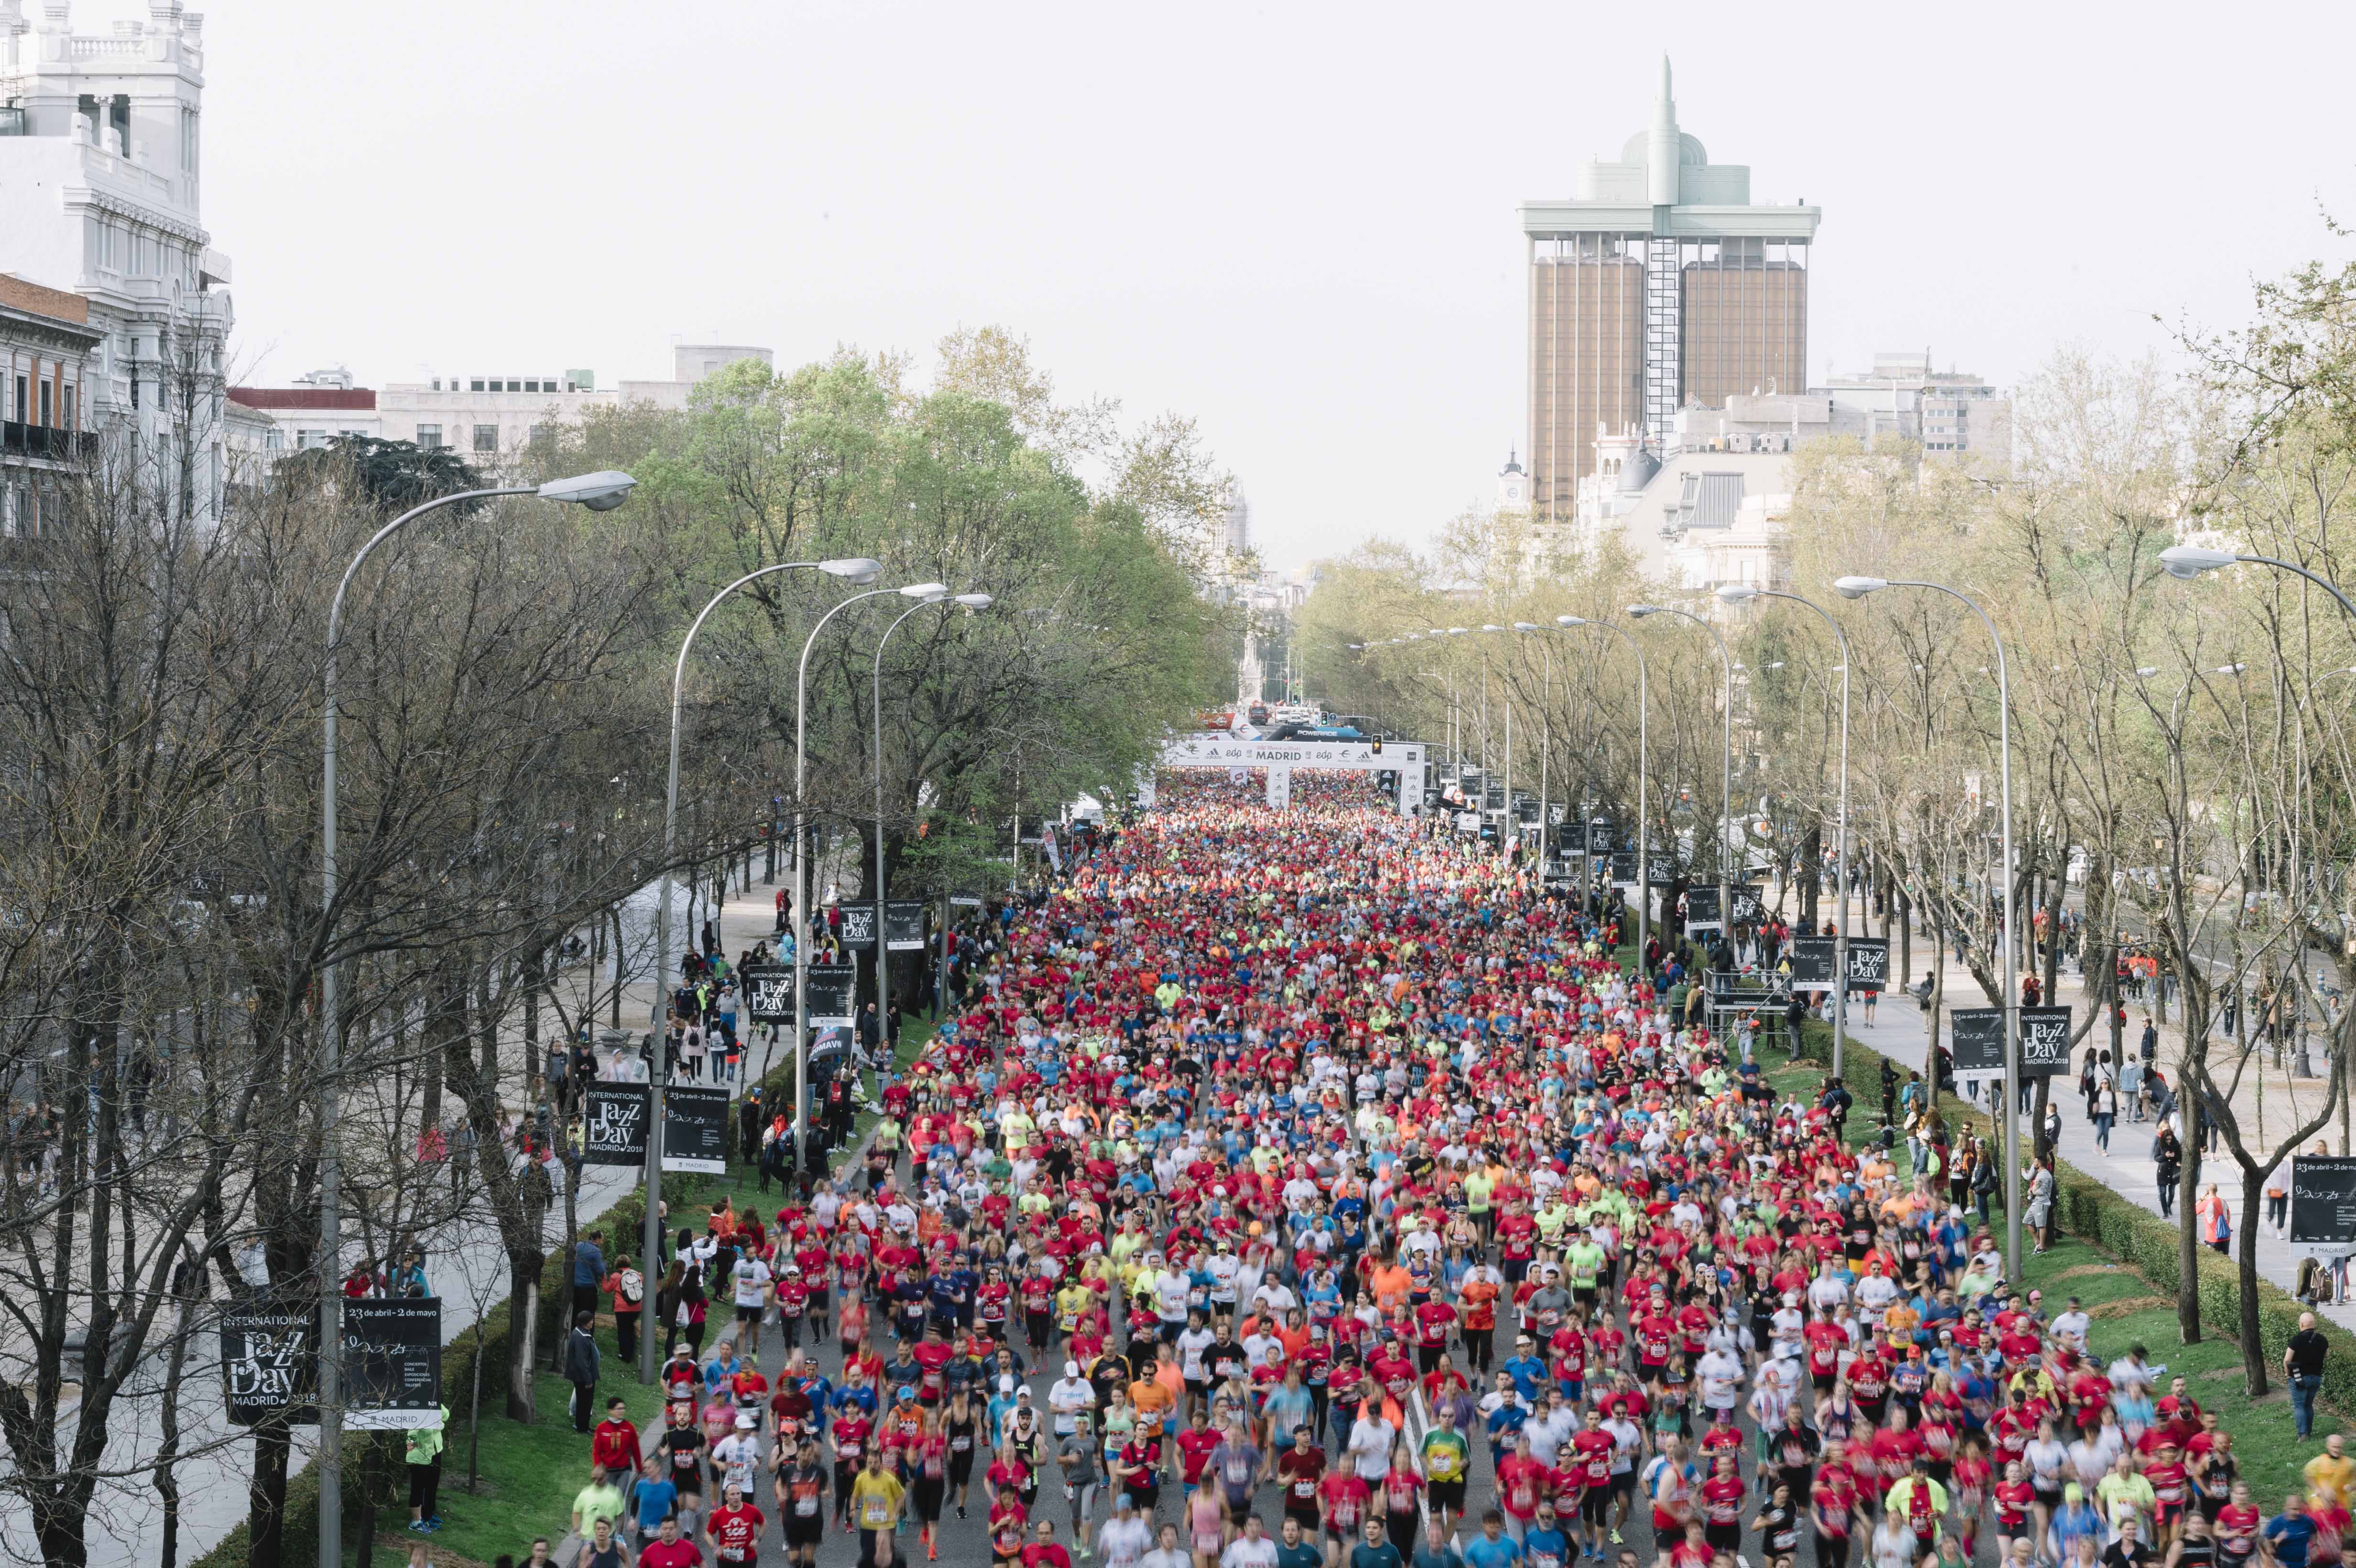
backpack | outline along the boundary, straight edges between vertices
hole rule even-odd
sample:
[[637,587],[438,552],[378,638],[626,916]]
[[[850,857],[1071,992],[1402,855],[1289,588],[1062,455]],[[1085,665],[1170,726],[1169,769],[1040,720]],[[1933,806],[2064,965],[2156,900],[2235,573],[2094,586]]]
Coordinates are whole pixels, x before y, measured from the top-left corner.
[[631,1268],[621,1271],[620,1279],[620,1295],[623,1300],[632,1303],[640,1303],[643,1298],[643,1277],[637,1270]]

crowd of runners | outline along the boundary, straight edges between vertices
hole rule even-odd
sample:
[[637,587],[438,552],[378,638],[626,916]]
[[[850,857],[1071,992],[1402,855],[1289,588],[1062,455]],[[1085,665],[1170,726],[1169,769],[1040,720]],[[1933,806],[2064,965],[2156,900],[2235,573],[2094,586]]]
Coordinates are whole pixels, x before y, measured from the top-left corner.
[[682,1253],[710,1290],[713,1341],[665,1367],[666,1424],[642,1433],[616,1412],[593,1435],[597,1470],[573,1509],[588,1565],[948,1561],[1117,1568],[1566,1568],[1582,1557],[1627,1568],[1957,1567],[1973,1561],[2134,1568],[2326,1568],[2338,1560],[2355,1467],[2330,1438],[2293,1493],[2254,1491],[2215,1416],[2133,1346],[2095,1347],[2087,1313],[2011,1287],[1980,1220],[1822,1101],[1777,1093],[1757,1064],[1661,1005],[1692,955],[1638,979],[1613,964],[1622,911],[1581,912],[1511,861],[1392,810],[1362,782],[1327,779],[1269,811],[1260,777],[1200,773],[1101,841],[1039,898],[1004,908],[991,964],[912,1067],[884,1081],[873,1158],[766,1213],[719,1208]]

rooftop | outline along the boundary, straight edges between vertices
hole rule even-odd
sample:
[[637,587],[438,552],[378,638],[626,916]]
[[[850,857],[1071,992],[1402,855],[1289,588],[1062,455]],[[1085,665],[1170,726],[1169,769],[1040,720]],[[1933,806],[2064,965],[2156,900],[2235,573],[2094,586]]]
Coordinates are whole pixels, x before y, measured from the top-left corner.
[[89,318],[88,300],[82,295],[34,283],[11,273],[0,272],[0,306],[70,324],[87,325]]
[[310,387],[274,389],[238,387],[230,389],[227,395],[230,402],[256,410],[373,411],[377,406],[377,392],[371,389],[346,389]]

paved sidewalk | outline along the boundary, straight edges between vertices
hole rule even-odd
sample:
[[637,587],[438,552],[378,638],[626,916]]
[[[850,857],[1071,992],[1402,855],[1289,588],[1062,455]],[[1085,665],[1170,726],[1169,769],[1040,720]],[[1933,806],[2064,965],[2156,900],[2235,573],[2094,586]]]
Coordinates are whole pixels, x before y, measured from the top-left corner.
[[[2072,1076],[2051,1086],[2062,1110],[2061,1154],[2068,1162],[2156,1215],[2160,1212],[2151,1146],[2155,1123],[2121,1121],[2114,1129],[2107,1152],[2099,1145]],[[1875,1024],[1862,1024],[1852,1002],[1850,1034],[1901,1065],[1921,1070],[1925,1060],[1923,1014],[1910,997],[1895,993],[1881,997]],[[2297,1108],[2319,1105],[2326,1089],[2320,1079],[2287,1080],[2281,1072],[2264,1074],[2264,1125],[2269,1129],[2268,1147],[2280,1141]],[[2260,1276],[2289,1293],[2296,1285],[2300,1253],[2262,1223],[2256,1261]],[[2239,1211],[2240,1170],[2222,1139],[2216,1154],[2204,1160],[2202,1183],[2214,1179],[2233,1210],[2237,1227],[2246,1220]],[[1985,994],[1966,971],[1950,960],[1943,976],[1946,1006],[1987,1006]],[[2256,1074],[2248,1074],[2234,1099],[2235,1115],[2246,1128],[2259,1125],[2260,1084]],[[2182,1032],[2173,1022],[2162,1029],[2158,1061],[2173,1086],[2177,1077],[2169,1065],[2181,1057]],[[2064,975],[2054,1001],[2074,1007],[2082,1019],[2092,1000],[2082,992],[2078,977]],[[2125,1041],[2130,1055],[2136,1051],[2147,1009],[2130,1001]],[[2324,1307],[2330,1319],[2356,1331],[2356,1304]],[[2097,1049],[2107,1048],[2107,1031],[2099,1024],[2086,1038]],[[2001,1098],[2000,1088],[1982,1096],[1983,1106]],[[2326,1130],[2336,1150],[2337,1126]],[[2024,1125],[2023,1147],[2033,1140]]]

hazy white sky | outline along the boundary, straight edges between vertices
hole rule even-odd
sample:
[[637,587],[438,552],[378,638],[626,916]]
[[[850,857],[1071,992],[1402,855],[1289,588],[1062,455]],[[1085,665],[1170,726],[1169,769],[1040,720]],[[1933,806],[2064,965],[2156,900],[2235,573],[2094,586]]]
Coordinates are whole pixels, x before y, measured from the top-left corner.
[[[1117,395],[1130,415],[1187,411],[1242,483],[1269,556],[1289,566],[1378,533],[1416,539],[1491,486],[1524,425],[1521,199],[1567,194],[1579,161],[1616,151],[1647,120],[1658,53],[1674,55],[1680,120],[1718,162],[1751,165],[1754,197],[1824,207],[1811,286],[1810,374],[1863,365],[1876,349],[1916,348],[2012,383],[2068,341],[2131,355],[2164,343],[2153,315],[2225,326],[2245,315],[2251,280],[2345,248],[2327,238],[2317,204],[2356,219],[2356,143],[2344,120],[2356,5],[2340,3],[1575,5],[1090,5],[554,0],[209,0],[205,221],[231,257],[245,360],[265,384],[340,360],[369,385],[443,371],[667,377],[672,336],[769,345],[793,363],[846,344],[920,351],[955,325],[999,323],[1027,336],[1066,394]],[[126,0],[79,0],[80,26],[138,11]]]

